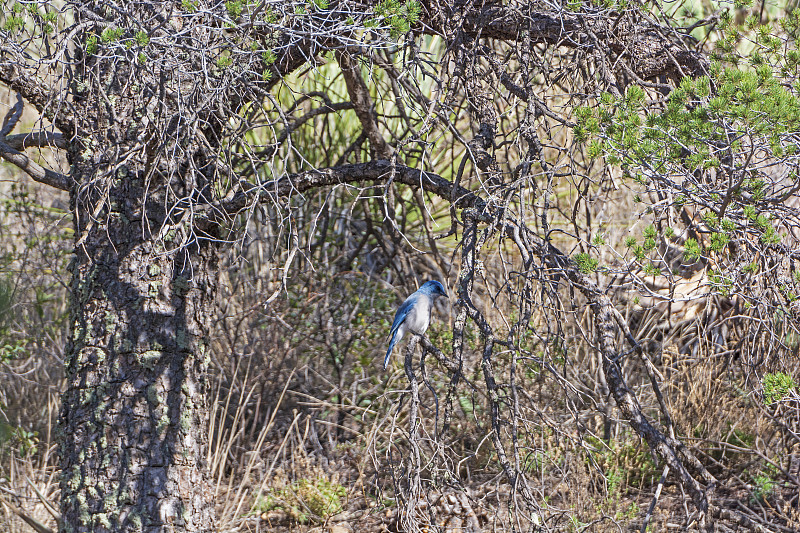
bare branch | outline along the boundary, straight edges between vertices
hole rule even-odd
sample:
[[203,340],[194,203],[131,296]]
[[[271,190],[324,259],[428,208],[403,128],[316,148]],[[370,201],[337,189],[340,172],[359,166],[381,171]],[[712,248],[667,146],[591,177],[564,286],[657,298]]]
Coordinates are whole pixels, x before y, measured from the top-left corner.
[[18,52],[12,49],[10,45],[0,45],[0,81],[6,85],[12,90],[21,94],[23,98],[34,106],[40,114],[49,120],[60,130],[65,133],[71,132],[73,128],[73,117],[64,101],[58,102],[58,109],[55,105],[54,90],[45,82],[28,69],[21,66],[25,64],[24,59],[20,57]]
[[[591,13],[550,12],[542,11],[521,14],[519,5],[500,5],[492,3],[484,7],[480,3],[462,15],[463,25],[459,30],[470,37],[492,38],[510,42],[521,41],[529,31],[532,36],[531,45],[544,43],[569,48],[585,48],[591,45],[590,34],[606,42],[609,50],[627,62],[630,69],[645,81],[664,75],[676,78],[685,75],[698,76],[707,72],[708,62],[704,53],[690,49],[671,35],[667,36],[659,25],[645,18],[633,23]],[[299,39],[285,36],[277,48],[281,52],[274,64],[269,67],[273,75],[269,85],[271,87],[286,76],[314,60],[317,55],[325,50],[346,48],[339,38],[319,38],[325,32]],[[418,31],[431,35],[446,35],[452,30],[444,25],[452,23],[452,18],[447,12],[431,13],[424,17]]]
[[23,100],[21,95],[17,92],[17,101],[4,119],[2,129],[0,129],[0,138],[7,136],[15,127],[22,114],[23,108]]
[[[17,102],[8,113],[4,119],[3,126],[0,130],[0,157],[15,165],[30,175],[35,181],[46,184],[65,191],[70,190],[70,179],[64,175],[42,167],[23,153],[11,146],[6,139],[6,135],[12,131],[21,117],[23,109],[23,99],[21,94],[17,92]],[[19,144],[24,145],[24,140],[28,135],[13,136],[15,145]]]
[[390,159],[394,150],[388,145],[378,129],[377,119],[372,102],[369,95],[369,90],[361,75],[359,65],[349,54],[340,52],[336,56],[346,83],[347,89],[362,127],[368,138],[373,152],[379,159]]
[[448,200],[454,198],[454,205],[459,208],[469,207],[483,202],[478,196],[463,187],[455,186],[449,181],[435,174],[400,165],[394,165],[388,160],[377,160],[366,163],[352,164],[324,169],[318,169],[283,177],[257,186],[253,186],[220,203],[209,206],[205,209],[205,214],[198,217],[202,227],[217,215],[234,215],[246,208],[258,199],[262,202],[272,199],[291,196],[317,188],[346,183],[388,182],[390,178],[396,182],[418,187]]
[[71,181],[69,177],[41,166],[26,155],[16,150],[0,139],[0,157],[15,165],[30,175],[33,180],[65,191],[69,191],[71,187]]
[[490,37],[510,41],[518,41],[523,33],[531,31],[533,35],[532,44],[545,43],[574,48],[585,46],[588,39],[587,29],[600,38],[608,40],[611,50],[628,60],[632,69],[643,79],[650,79],[663,75],[673,76],[681,70],[690,75],[702,75],[707,69],[708,63],[703,53],[694,51],[671,41],[663,35],[659,26],[647,20],[642,20],[635,25],[627,23],[617,25],[612,17],[600,17],[587,13],[559,13],[535,12],[523,17],[516,10],[502,6],[493,5],[470,13],[465,18],[465,31],[472,36]]
[[22,150],[30,148],[38,148],[53,147],[65,150],[69,148],[69,143],[63,134],[39,130],[27,133],[11,135],[6,137],[5,141],[7,145],[17,150]]

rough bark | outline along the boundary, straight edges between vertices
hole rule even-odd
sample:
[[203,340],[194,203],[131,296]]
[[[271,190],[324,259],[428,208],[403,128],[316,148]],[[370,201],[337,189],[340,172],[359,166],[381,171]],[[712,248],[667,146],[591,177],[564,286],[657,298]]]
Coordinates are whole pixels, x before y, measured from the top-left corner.
[[[206,477],[208,416],[205,377],[208,364],[206,337],[214,295],[216,252],[210,245],[197,248],[190,253],[167,253],[162,242],[143,230],[142,211],[133,199],[143,197],[141,180],[125,180],[111,191],[109,201],[120,209],[107,213],[104,223],[96,223],[85,235],[72,263],[71,335],[66,355],[68,386],[63,396],[61,418],[62,515],[65,531],[208,531],[213,529],[212,488]],[[89,215],[82,212],[75,233],[86,231]]]
[[[72,183],[71,198],[76,239],[72,273],[69,340],[65,356],[67,379],[60,416],[61,508],[64,532],[197,532],[214,530],[213,488],[208,477],[208,419],[206,375],[209,359],[207,337],[216,289],[217,248],[210,240],[198,241],[184,213],[188,197],[204,194],[213,173],[208,157],[198,149],[190,122],[198,116],[181,110],[177,101],[194,88],[170,69],[158,66],[139,67],[107,56],[86,56],[75,73],[81,90],[74,97],[76,136],[69,149]],[[168,87],[176,98],[163,100],[156,111],[147,104]]]

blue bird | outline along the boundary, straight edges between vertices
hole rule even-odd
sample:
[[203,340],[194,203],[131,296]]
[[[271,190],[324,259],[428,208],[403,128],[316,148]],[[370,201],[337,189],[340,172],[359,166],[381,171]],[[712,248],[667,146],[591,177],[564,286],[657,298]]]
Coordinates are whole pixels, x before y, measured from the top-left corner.
[[448,296],[442,284],[437,281],[428,281],[406,299],[397,310],[391,330],[391,340],[384,361],[384,369],[386,369],[393,348],[403,337],[405,333],[409,331],[414,334],[423,335],[429,326],[432,307],[437,297]]

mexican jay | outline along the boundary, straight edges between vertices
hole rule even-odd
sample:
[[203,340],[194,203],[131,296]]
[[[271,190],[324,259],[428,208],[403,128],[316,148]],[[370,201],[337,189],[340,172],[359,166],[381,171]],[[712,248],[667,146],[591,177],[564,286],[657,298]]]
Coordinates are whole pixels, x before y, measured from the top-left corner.
[[427,281],[415,292],[408,297],[397,310],[391,330],[391,340],[384,361],[384,369],[386,369],[393,348],[403,337],[405,333],[409,331],[414,334],[422,335],[428,328],[430,321],[431,311],[436,298],[447,295],[441,283],[437,281]]

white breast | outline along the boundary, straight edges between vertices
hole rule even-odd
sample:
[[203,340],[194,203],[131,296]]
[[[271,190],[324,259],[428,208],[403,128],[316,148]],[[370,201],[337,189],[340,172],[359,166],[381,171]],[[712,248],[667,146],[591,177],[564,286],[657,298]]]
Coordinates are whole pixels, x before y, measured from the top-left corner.
[[431,306],[430,298],[424,295],[422,295],[418,300],[416,304],[409,313],[404,322],[407,330],[417,334],[424,334],[428,327],[430,322]]

